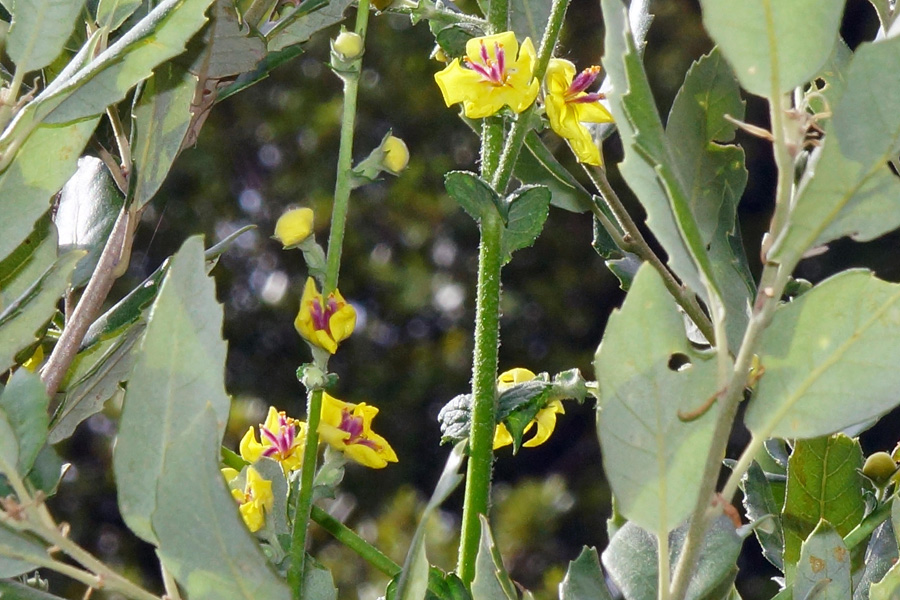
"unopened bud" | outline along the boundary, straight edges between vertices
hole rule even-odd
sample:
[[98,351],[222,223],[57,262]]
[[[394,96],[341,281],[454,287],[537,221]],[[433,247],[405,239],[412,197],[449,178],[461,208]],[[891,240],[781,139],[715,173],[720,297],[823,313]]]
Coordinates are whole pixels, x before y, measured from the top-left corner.
[[303,207],[287,211],[280,217],[276,223],[274,236],[286,248],[297,246],[307,238],[312,233],[313,229],[314,214],[312,209]]
[[335,38],[332,44],[332,48],[343,60],[349,60],[359,57],[363,50],[363,40],[359,35],[353,32],[343,31]]
[[404,141],[392,135],[387,137],[382,146],[385,153],[383,163],[387,170],[395,174],[399,173],[407,167],[409,160],[409,151]]
[[885,452],[875,452],[866,459],[862,472],[867,477],[877,486],[883,486],[897,471],[897,465],[891,455]]

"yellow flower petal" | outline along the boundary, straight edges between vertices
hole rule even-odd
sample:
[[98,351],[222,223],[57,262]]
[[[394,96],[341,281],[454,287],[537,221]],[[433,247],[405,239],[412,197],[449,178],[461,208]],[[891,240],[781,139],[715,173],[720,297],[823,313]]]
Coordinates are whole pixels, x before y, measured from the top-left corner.
[[537,423],[537,432],[533,437],[523,444],[524,447],[534,447],[544,443],[550,436],[555,429],[556,421],[556,413],[560,414],[564,413],[563,404],[558,400],[554,400],[538,412],[532,423]]
[[335,353],[339,343],[350,336],[355,328],[356,320],[356,312],[352,305],[346,302],[337,289],[326,300],[319,292],[313,277],[308,277],[300,303],[300,308],[294,322],[295,328],[302,337],[312,344],[326,350],[331,354]]
[[525,368],[519,368],[517,367],[501,373],[498,377],[498,389],[502,390],[516,384],[530,381],[536,377],[535,373]]
[[239,451],[241,458],[251,464],[260,458],[264,449],[262,444],[257,440],[254,427],[251,426],[242,438],[239,444]]
[[[533,104],[539,90],[539,84],[533,77],[536,55],[531,39],[525,38],[520,49],[514,34],[510,31],[498,34],[469,39],[466,46],[466,60],[469,67],[463,66],[459,59],[455,59],[444,69],[434,76],[447,105],[462,103],[466,117],[475,119],[497,114],[505,105],[518,114]],[[498,56],[502,51],[503,59],[499,61]]]
[[408,147],[402,139],[391,135],[384,141],[383,148],[385,155],[383,161],[384,166],[390,171],[395,174],[404,170],[408,165],[410,157]]
[[585,91],[571,90],[572,82],[576,75],[575,68],[571,62],[561,59],[551,59],[546,73],[545,84],[547,91],[545,99],[545,110],[552,129],[567,141],[579,161],[583,163],[598,166],[602,165],[602,156],[590,133],[583,123],[601,123],[612,122],[613,118],[606,108],[597,101],[585,102],[588,96]]
[[353,460],[371,468],[383,468],[390,462],[397,462],[398,458],[392,447],[383,437],[371,430],[372,421],[379,411],[377,407],[363,403],[355,404],[344,402],[323,392],[323,400],[321,418],[318,430],[321,439]]

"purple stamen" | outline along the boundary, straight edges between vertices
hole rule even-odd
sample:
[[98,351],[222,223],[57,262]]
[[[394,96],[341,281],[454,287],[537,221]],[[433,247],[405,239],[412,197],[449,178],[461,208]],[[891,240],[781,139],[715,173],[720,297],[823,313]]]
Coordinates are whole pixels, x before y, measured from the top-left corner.
[[492,70],[495,74],[495,81],[502,82],[505,72],[505,53],[498,43],[495,42],[494,46],[495,50],[496,63],[492,64]]
[[372,441],[362,437],[364,427],[362,417],[354,417],[347,408],[342,411],[342,417],[339,429],[350,434],[350,437],[345,442],[346,445],[357,444],[366,446],[376,451],[380,450],[379,445]]
[[261,436],[270,442],[271,445],[276,447],[279,445],[279,441],[278,437],[266,428],[261,426],[260,430]]
[[339,307],[337,300],[332,296],[329,297],[324,303],[324,309],[322,302],[318,299],[310,300],[310,314],[312,318],[314,329],[324,331],[330,333],[329,322],[331,317],[338,311]]
[[491,82],[491,75],[485,67],[478,63],[466,59],[466,63],[469,67],[471,69],[480,75],[484,79]]
[[507,76],[505,61],[505,52],[498,42],[494,44],[495,54],[495,58],[492,59],[484,43],[482,41],[479,53],[480,58],[480,62],[474,61],[467,57],[463,59],[466,65],[481,76],[483,80],[497,86],[505,85],[505,81]]
[[583,95],[575,98],[567,99],[567,102],[572,103],[590,103],[599,101],[606,98],[606,95],[602,93],[597,92]]
[[600,72],[600,66],[593,66],[584,70],[575,77],[568,90],[566,95],[573,95],[583,92],[594,83]]

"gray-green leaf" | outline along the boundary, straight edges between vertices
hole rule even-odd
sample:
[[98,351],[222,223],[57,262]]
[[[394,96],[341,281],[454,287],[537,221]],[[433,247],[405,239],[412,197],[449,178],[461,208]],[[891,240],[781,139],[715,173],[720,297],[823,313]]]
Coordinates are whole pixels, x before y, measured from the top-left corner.
[[90,119],[61,126],[40,126],[25,141],[11,165],[0,174],[0,212],[3,216],[0,226],[0,257],[8,256],[28,235],[38,219],[49,210],[52,198],[75,171],[78,158],[97,125],[99,119]]
[[275,52],[291,45],[306,42],[315,33],[331,25],[341,22],[344,18],[344,13],[353,0],[331,0],[327,5],[317,10],[298,15],[296,18],[288,17],[266,34],[268,52]]
[[584,547],[578,558],[570,562],[565,576],[559,587],[559,594],[560,600],[613,600],[609,592],[596,549]]
[[766,97],[773,97],[803,84],[813,77],[828,59],[837,38],[844,4],[844,0],[744,0],[737,2],[718,0],[701,0],[704,26],[732,65],[743,87],[754,94]]
[[509,5],[510,28],[516,33],[519,40],[530,37],[536,48],[540,43],[549,20],[553,2],[546,0],[510,0]]
[[[167,443],[165,462],[157,473],[152,492],[155,502],[151,515],[152,527],[158,539],[158,552],[163,563],[193,600],[288,600],[292,595],[283,580],[274,574],[260,548],[243,522],[219,468],[219,449],[222,438],[223,415],[213,404],[228,397],[216,398],[208,397],[207,401],[192,402],[194,410],[176,423],[159,424],[158,428],[171,428]],[[224,364],[216,361],[216,370],[221,379]],[[205,358],[201,355],[194,355],[193,368]],[[200,249],[199,241],[194,238],[186,243]],[[202,262],[193,267],[202,275]],[[215,296],[209,296],[207,302],[215,304]]]
[[772,259],[793,266],[809,248],[848,235],[861,240],[870,240],[900,226],[900,181],[886,166],[887,161],[900,151],[900,118],[895,113],[891,99],[900,92],[900,37],[861,46],[855,54],[846,75],[845,90],[834,108],[834,122],[826,124],[824,145],[811,155],[806,174],[799,187],[796,205],[785,233],[777,239],[770,253]]
[[793,588],[793,597],[799,599],[808,598],[815,587],[817,600],[846,600],[851,598],[850,555],[841,536],[829,522],[822,520],[803,543],[800,560],[797,566],[797,576]]
[[849,270],[828,279],[793,301],[779,308],[761,340],[759,355],[765,371],[747,408],[745,423],[754,434],[761,437],[808,438],[829,434],[884,414],[900,402],[897,392],[900,382],[897,358],[900,354],[900,285],[885,282],[862,270]]
[[115,222],[124,204],[124,199],[103,161],[90,155],[79,159],[77,171],[64,186],[59,195],[59,203],[54,219],[58,231],[60,251],[81,250],[87,254],[79,261],[72,276],[71,286],[78,288],[85,285],[92,275]]
[[137,356],[136,349],[144,330],[143,325],[138,324],[117,336],[85,349],[79,353],[61,389],[63,399],[49,434],[49,441],[54,444],[71,436],[77,426],[86,419],[100,411],[106,402],[121,390],[119,384],[128,379]]
[[475,573],[471,588],[472,597],[481,600],[518,600],[518,596],[505,568],[493,538],[488,521],[484,515],[480,515],[481,532],[479,550],[476,558]]
[[678,411],[689,412],[703,404],[716,393],[716,370],[714,361],[694,350],[685,335],[682,318],[658,274],[646,264],[639,271],[622,308],[611,316],[595,359],[595,375],[599,383],[598,430],[606,473],[622,514],[647,530],[664,535],[681,523],[694,507],[717,411],[714,407],[695,421],[682,421]]
[[[602,556],[603,564],[610,576],[627,600],[644,600],[657,597],[658,583],[658,545],[656,536],[639,527],[634,522],[628,522],[616,532]],[[723,597],[731,585],[737,572],[735,565],[740,552],[742,540],[737,534],[729,517],[723,515],[713,522],[703,541],[694,574],[685,596],[686,600],[704,600]],[[678,563],[687,529],[685,525],[669,534],[669,563],[672,568]]]
[[760,544],[763,554],[767,560],[780,570],[784,571],[783,551],[784,547],[784,537],[781,519],[781,507],[776,503],[775,498],[766,474],[757,462],[754,460],[742,479],[743,503],[747,518],[754,523],[766,517],[766,521],[760,523],[754,528],[754,532]]
[[85,0],[15,0],[12,9],[12,19],[6,42],[6,51],[16,65],[16,69],[28,72],[43,68],[48,65],[61,53],[66,42],[72,33]]
[[500,206],[504,204],[488,183],[473,173],[466,171],[451,171],[445,175],[444,181],[447,192],[472,218],[479,222],[488,211],[500,210]]
[[49,402],[45,388],[39,376],[24,369],[18,369],[10,378],[0,397],[0,412],[7,420],[13,432],[12,443],[17,446],[17,460],[13,463],[20,476],[24,476],[30,471],[39,452],[47,439],[48,419],[47,409]]
[[191,107],[198,82],[197,77],[183,70],[172,62],[157,68],[152,78],[146,83],[132,112],[135,132],[132,150],[135,171],[134,176],[133,201],[138,208],[153,198],[163,182],[180,150],[192,118]]
[[[230,403],[223,382],[226,347],[221,337],[222,308],[216,300],[213,281],[206,275],[201,238],[192,237],[173,258],[153,306],[138,358],[128,385],[114,457],[114,467],[119,493],[118,498],[123,517],[130,528],[146,541],[156,542],[156,535],[151,527],[151,519],[159,500],[157,488],[174,458],[173,445],[209,403],[214,428],[220,441],[227,420]],[[214,450],[217,457],[219,444],[217,440]]]
[[62,256],[20,295],[9,304],[0,308],[0,372],[4,371],[15,363],[14,357],[21,350],[36,342],[35,333],[51,319],[56,310],[57,303],[67,288],[76,263],[84,254],[80,251],[73,251]]

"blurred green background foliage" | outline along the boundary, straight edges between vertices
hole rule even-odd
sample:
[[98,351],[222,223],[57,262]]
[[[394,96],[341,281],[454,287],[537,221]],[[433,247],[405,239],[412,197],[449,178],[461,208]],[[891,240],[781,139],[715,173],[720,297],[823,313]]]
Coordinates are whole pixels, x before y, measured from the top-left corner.
[[[413,27],[405,16],[381,15],[372,19],[361,87],[355,157],[363,158],[389,130],[406,141],[412,156],[406,172],[360,189],[352,196],[340,289],[360,313],[357,331],[330,363],[341,379],[332,394],[347,401],[372,403],[382,409],[374,427],[393,444],[401,462],[378,472],[350,466],[332,511],[401,563],[418,516],[450,448],[441,447],[436,415],[445,402],[469,388],[478,232],[474,224],[442,190],[445,171],[477,168],[478,138],[443,103],[431,76],[441,66],[430,57],[434,41],[425,23]],[[229,344],[227,386],[235,401],[227,441],[234,448],[247,427],[262,422],[269,404],[302,418],[306,399],[294,371],[309,355],[292,325],[306,273],[300,252],[283,252],[271,236],[276,218],[287,208],[300,205],[315,209],[318,241],[326,242],[337,154],[341,98],[340,81],[328,68],[329,36],[318,35],[306,47],[304,53],[255,86],[216,105],[194,147],[183,153],[160,193],[144,213],[129,270],[110,297],[113,301],[143,280],[192,233],[205,233],[208,246],[248,223],[257,227],[242,236],[214,270]],[[583,545],[605,547],[611,495],[603,477],[592,406],[567,403],[555,434],[545,445],[512,456],[508,448],[497,452],[494,530],[513,577],[541,598],[556,598],[556,585]],[[517,366],[554,373],[576,366],[593,379],[591,363],[607,317],[624,295],[592,247],[591,217],[554,208],[534,248],[520,251],[504,270],[500,370]],[[67,457],[74,465],[52,507],[81,543],[112,565],[158,588],[150,550],[128,533],[117,513],[109,457],[115,430],[115,407],[90,419],[67,444]],[[692,61],[711,49],[694,0],[657,0],[646,52],[648,70],[659,108],[665,115]],[[759,239],[768,222],[774,180],[769,144],[741,133],[751,175],[739,212],[750,262],[757,268]],[[804,262],[798,274],[816,281],[850,265],[868,266],[890,281],[900,280],[900,236],[890,235],[865,245],[839,240],[828,253]],[[314,531],[313,552],[334,571],[342,598],[377,598],[387,581],[321,531]],[[559,54],[583,68],[600,62],[603,27],[598,1],[572,0]],[[460,497],[457,491],[430,524],[429,558],[442,568],[453,569]],[[776,589],[757,550],[748,541],[738,585],[745,599],[770,597]],[[846,7],[843,35],[852,47],[874,36],[878,22],[866,0],[851,0]],[[637,216],[641,212],[614,171],[622,152],[614,135],[605,146],[613,182]],[[898,435],[885,424],[866,442],[874,449],[890,449]],[[580,173],[563,142],[547,134],[547,141],[573,173]],[[764,104],[748,97],[748,121],[767,127]],[[475,11],[472,0],[459,7]]]

